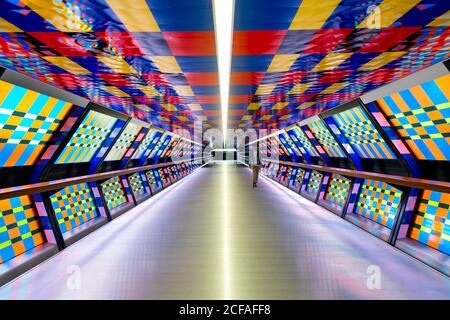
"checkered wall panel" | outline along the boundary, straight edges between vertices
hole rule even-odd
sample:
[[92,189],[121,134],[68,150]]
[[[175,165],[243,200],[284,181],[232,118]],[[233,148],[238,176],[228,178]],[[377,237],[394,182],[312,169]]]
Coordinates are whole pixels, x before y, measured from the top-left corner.
[[134,159],[139,159],[143,156],[145,152],[151,144],[154,138],[157,131],[154,129],[150,129],[147,134],[134,153],[131,158]]
[[295,174],[292,178],[290,184],[291,187],[297,190],[301,187],[305,174],[305,170],[304,170],[300,168],[296,168],[296,170]]
[[450,161],[450,75],[446,75],[419,85],[380,99],[377,102],[389,121],[410,148],[415,156],[421,160],[439,160]]
[[410,233],[410,237],[431,247],[450,255],[450,194],[428,190],[424,190],[423,194],[421,198],[417,212],[414,218],[412,228]]
[[127,201],[124,189],[119,177],[115,176],[106,181],[101,184],[101,187],[108,209],[111,210],[127,202]]
[[141,126],[130,122],[113,145],[105,159],[105,161],[112,161],[121,160],[123,156],[124,156],[128,149],[132,144],[139,132]]
[[301,157],[302,155],[299,149],[298,148],[291,139],[289,135],[283,132],[279,135],[279,139],[285,148],[289,156],[290,155],[293,159],[293,160],[297,162],[298,161],[297,157]]
[[355,209],[355,213],[378,223],[388,228],[392,228],[396,215],[397,215],[401,199],[403,192],[388,184],[387,183],[373,180],[365,179],[361,187]]
[[320,190],[321,183],[323,178],[323,174],[313,170],[311,173],[308,183],[306,187],[306,192],[313,196],[315,198],[316,198]]
[[45,242],[43,230],[40,224],[38,214],[30,196],[22,196],[4,200],[0,200],[0,264],[12,259],[17,256],[38,246]]
[[306,151],[309,155],[315,157],[319,157],[319,155],[310,141],[306,135],[300,128],[296,127],[294,127],[292,131],[300,144]]
[[154,192],[160,189],[161,189],[162,185],[160,181],[159,182],[158,174],[156,170],[150,170],[146,172],[146,173],[150,186],[152,192]]
[[317,120],[307,125],[308,126],[320,144],[328,155],[330,157],[345,158],[346,156],[344,152],[334,137],[329,131],[321,119],[317,119]]
[[55,163],[60,164],[81,163],[88,162],[93,158],[97,151],[101,148],[103,143],[107,138],[117,120],[116,118],[91,110],[90,110],[58,158]]
[[350,189],[351,181],[343,176],[333,173],[330,181],[327,186],[324,198],[328,201],[342,208],[345,204],[346,200],[347,200]]
[[50,196],[50,200],[62,233],[65,233],[91,220],[99,215],[93,194],[90,188],[86,183],[76,184],[78,185],[69,186]]
[[336,122],[339,128],[350,144],[355,150],[361,158],[378,159],[396,159],[396,156],[386,143],[365,112],[360,106],[357,106],[334,115],[333,118]]
[[50,97],[4,81],[0,81],[0,167],[26,166],[35,164],[39,159],[41,153],[52,136],[59,128],[64,118],[67,114],[72,106],[70,103]]
[[136,197],[140,197],[144,195],[146,192],[144,185],[140,176],[139,173],[134,173],[134,174],[128,177],[132,191]]

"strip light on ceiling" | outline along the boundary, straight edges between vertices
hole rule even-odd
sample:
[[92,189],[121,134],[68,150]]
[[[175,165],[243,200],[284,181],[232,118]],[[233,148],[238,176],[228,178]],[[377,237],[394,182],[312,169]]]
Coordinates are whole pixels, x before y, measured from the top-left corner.
[[231,58],[232,54],[231,50],[233,29],[234,4],[234,0],[213,0],[214,14],[215,28],[216,42],[218,61],[219,74],[220,92],[220,96],[222,115],[223,139],[224,143],[226,142],[227,122],[229,98],[230,75],[231,67]]

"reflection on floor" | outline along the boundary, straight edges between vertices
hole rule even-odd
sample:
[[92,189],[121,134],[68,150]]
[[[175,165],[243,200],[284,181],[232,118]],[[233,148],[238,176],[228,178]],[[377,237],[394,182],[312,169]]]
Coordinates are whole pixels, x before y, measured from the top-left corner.
[[250,170],[230,164],[217,164],[212,167],[207,167],[147,201],[73,245],[6,286],[0,289],[0,298],[27,299],[251,299],[378,299],[435,299],[450,298],[450,280],[432,269],[322,208],[268,180],[262,178],[257,189],[252,188]]

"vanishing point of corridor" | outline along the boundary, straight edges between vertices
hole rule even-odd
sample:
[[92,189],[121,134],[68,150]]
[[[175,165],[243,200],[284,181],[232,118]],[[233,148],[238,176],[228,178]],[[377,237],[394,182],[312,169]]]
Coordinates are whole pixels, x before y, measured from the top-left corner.
[[[54,256],[0,289],[0,299],[367,299],[441,299],[450,297],[450,280],[443,275],[372,235],[300,196],[264,178],[260,180],[258,188],[251,188],[251,171],[244,166],[224,163],[203,167],[191,176],[170,187]],[[369,288],[368,283],[370,265],[380,269],[380,288]]]

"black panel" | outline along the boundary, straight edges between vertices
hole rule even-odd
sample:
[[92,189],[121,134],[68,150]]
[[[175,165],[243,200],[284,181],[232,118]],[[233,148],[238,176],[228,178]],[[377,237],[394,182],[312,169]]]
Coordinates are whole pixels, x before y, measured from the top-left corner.
[[449,161],[422,160],[418,160],[417,162],[419,166],[421,173],[421,177],[426,179],[437,180],[443,181],[450,182],[450,165]]

